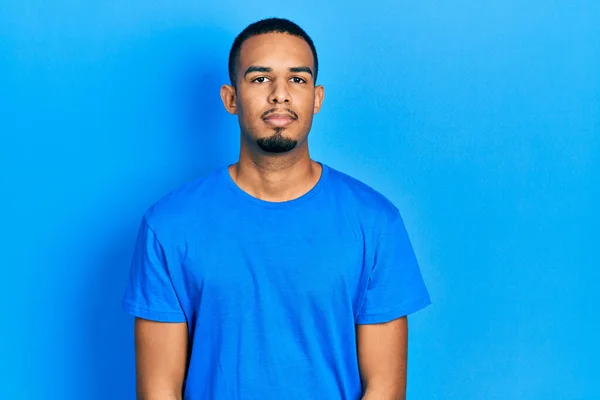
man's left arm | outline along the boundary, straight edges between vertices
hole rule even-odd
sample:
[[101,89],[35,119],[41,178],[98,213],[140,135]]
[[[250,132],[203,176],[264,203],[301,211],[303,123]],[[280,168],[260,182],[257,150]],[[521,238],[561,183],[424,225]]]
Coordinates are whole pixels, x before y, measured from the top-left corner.
[[364,392],[363,400],[404,400],[406,396],[408,324],[407,317],[405,316],[385,323],[356,325],[359,368]]
[[408,327],[407,316],[430,304],[430,299],[414,252],[400,214],[396,213],[380,224],[382,231],[375,245],[373,262],[364,298],[356,317],[356,326],[358,361],[364,395],[363,400],[402,400],[406,399],[407,375],[407,357]]

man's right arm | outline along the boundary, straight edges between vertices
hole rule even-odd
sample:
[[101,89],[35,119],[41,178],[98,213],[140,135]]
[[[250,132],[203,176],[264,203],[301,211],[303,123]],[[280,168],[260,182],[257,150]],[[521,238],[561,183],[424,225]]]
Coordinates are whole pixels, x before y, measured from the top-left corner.
[[183,385],[187,364],[188,331],[186,323],[165,323],[136,318],[134,330],[136,358],[136,388],[138,400],[181,400],[183,396]]

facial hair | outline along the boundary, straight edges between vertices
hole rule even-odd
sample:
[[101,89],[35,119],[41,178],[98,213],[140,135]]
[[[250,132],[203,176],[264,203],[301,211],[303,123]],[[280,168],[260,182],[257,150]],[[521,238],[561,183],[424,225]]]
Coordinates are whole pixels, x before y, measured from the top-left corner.
[[288,152],[295,148],[297,144],[297,140],[293,140],[285,137],[282,134],[284,128],[275,128],[275,134],[269,137],[265,138],[258,139],[256,142],[259,147],[264,151],[268,153],[283,153]]

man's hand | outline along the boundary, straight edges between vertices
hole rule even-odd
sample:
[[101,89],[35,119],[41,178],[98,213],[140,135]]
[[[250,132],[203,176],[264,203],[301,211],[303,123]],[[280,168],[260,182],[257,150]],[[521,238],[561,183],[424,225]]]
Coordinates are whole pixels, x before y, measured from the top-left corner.
[[406,316],[386,323],[378,324],[365,324],[357,325],[358,356],[361,379],[365,390],[363,400],[404,400],[406,396],[407,344],[408,336],[408,324]]
[[136,318],[135,325],[136,373],[137,400],[181,400],[187,362],[188,331],[186,323],[163,323]]

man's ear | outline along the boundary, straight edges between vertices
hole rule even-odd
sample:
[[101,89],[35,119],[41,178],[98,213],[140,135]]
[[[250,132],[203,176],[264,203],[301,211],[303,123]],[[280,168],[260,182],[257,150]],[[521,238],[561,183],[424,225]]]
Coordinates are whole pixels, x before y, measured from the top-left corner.
[[313,114],[317,114],[321,108],[324,97],[324,87],[321,85],[319,85],[315,87],[314,107]]
[[226,84],[221,87],[220,91],[220,95],[225,108],[231,114],[237,114],[237,104],[236,99],[237,101],[236,91],[235,87]]

